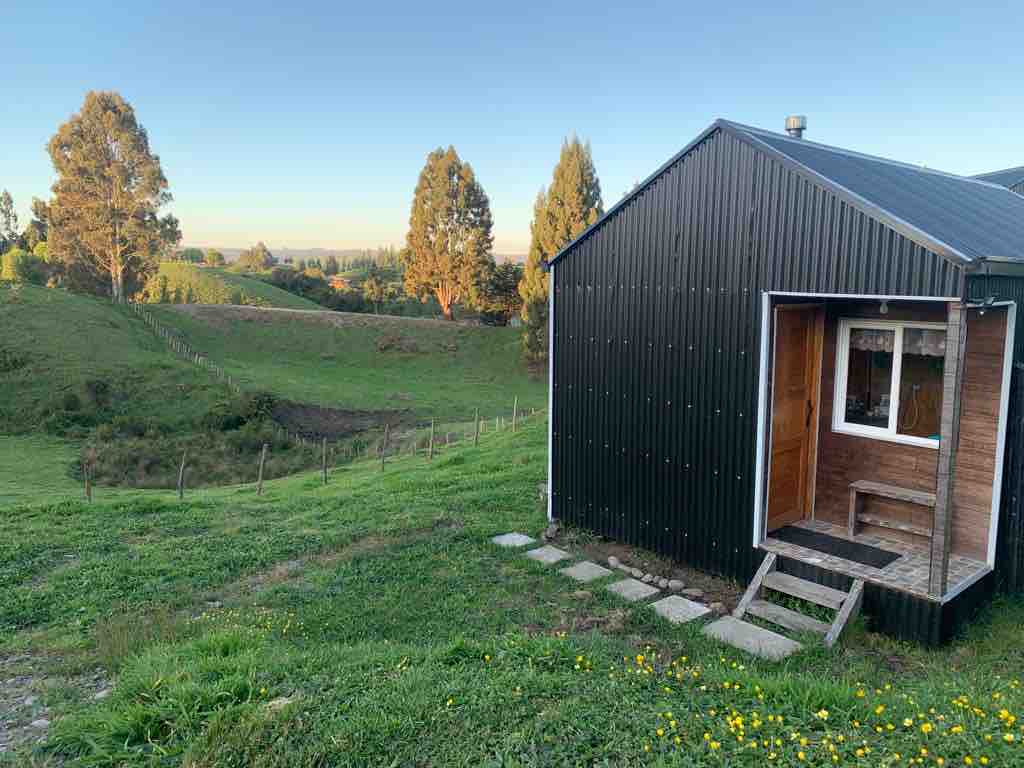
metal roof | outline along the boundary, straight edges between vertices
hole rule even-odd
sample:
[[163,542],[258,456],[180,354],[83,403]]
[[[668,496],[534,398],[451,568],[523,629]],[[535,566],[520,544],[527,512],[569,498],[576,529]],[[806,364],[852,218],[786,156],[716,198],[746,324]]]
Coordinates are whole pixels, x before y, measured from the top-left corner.
[[1007,187],[1012,188],[1024,184],[1024,166],[1017,167],[979,174],[972,176],[972,178],[985,181]]
[[720,119],[715,122],[555,256],[554,263],[606,221],[715,130],[724,130],[795,169],[810,180],[829,189],[856,208],[879,220],[928,249],[962,265],[986,258],[1024,262],[1024,197],[998,184],[837,148]]

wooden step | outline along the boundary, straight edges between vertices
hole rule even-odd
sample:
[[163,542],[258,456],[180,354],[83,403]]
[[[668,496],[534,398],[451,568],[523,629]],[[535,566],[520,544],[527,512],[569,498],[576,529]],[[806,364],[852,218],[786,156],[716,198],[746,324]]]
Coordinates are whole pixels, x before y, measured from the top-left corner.
[[827,635],[831,625],[779,605],[762,600],[755,600],[746,607],[746,613],[753,615],[789,630]]
[[767,588],[835,610],[839,609],[847,598],[848,593],[837,590],[786,574],[777,571],[773,571],[765,576],[763,584]]
[[936,503],[936,494],[915,489],[911,489],[865,480],[861,480],[850,483],[849,489],[862,493],[879,496],[934,508]]
[[928,538],[931,538],[932,534],[931,530],[924,527],[885,518],[871,514],[859,513],[856,518],[859,523],[890,529]]
[[833,623],[824,639],[824,646],[829,647],[833,646],[847,625],[860,611],[863,598],[864,580],[857,579],[852,583],[850,592],[842,607],[837,613]]

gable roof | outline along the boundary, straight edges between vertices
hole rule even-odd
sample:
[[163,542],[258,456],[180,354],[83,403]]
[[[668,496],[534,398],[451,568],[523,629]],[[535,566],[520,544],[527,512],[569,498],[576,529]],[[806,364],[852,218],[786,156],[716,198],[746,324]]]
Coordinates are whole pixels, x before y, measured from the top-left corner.
[[1017,167],[979,174],[972,176],[972,178],[985,181],[1003,186],[1009,188],[1013,188],[1024,184],[1024,166]]
[[558,261],[616,212],[716,130],[725,132],[772,157],[811,181],[829,190],[854,207],[881,221],[915,242],[961,266],[966,266],[985,258],[1024,262],[1024,197],[991,182],[956,175],[829,146],[719,119],[556,255],[551,264]]

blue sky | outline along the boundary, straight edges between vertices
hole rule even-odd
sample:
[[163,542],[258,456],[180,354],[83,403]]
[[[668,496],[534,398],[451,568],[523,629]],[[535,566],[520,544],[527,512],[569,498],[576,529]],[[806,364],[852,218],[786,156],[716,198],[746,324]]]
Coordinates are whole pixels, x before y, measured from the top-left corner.
[[534,195],[548,180],[563,136],[573,132],[590,140],[607,206],[719,116],[777,130],[789,112],[808,115],[808,138],[962,174],[1024,164],[1024,8],[1019,4],[905,3],[616,3],[608,7],[567,2],[379,3],[297,2],[54,3],[17,1],[1,13],[5,39],[0,134],[0,188],[9,188],[26,220],[31,196],[47,197],[53,174],[44,146],[58,124],[77,110],[87,89],[117,89],[133,104],[163,162],[187,244],[242,246],[262,238],[272,247],[366,247],[403,241],[414,183],[428,150],[451,143],[472,165],[492,200],[497,253],[525,253]]

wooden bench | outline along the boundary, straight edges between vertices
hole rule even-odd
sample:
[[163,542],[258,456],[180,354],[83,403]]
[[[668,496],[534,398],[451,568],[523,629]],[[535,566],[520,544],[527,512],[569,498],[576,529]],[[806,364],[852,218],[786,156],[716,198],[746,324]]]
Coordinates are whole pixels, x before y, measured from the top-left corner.
[[862,498],[868,495],[906,502],[934,509],[936,502],[936,494],[923,491],[898,487],[871,481],[861,480],[850,483],[850,500],[848,530],[850,538],[854,537],[858,523],[871,525],[929,538],[933,535],[931,529],[909,523],[900,522],[876,515],[862,512]]

